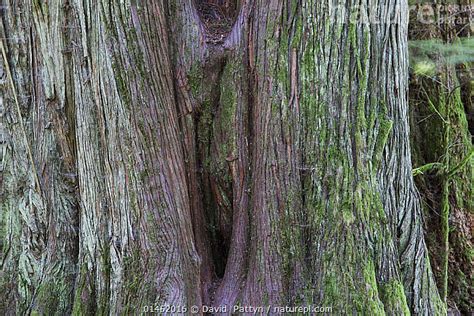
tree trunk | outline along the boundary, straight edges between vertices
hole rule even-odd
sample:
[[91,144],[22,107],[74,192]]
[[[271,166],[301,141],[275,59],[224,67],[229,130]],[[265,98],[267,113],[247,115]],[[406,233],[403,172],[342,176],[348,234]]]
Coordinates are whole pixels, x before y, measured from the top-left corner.
[[[372,10],[383,23],[371,24],[349,18],[355,4],[303,1],[126,1],[121,4],[106,0],[10,1],[3,6],[1,32],[6,53],[2,65],[0,111],[1,160],[1,240],[0,309],[6,313],[75,314],[136,314],[152,305],[181,307],[202,306],[328,306],[336,314],[438,314],[444,311],[431,271],[423,234],[421,206],[412,178],[407,105],[408,71],[406,2],[358,3]],[[159,311],[166,315],[185,311]]]
[[[439,22],[435,20],[422,24],[414,18],[410,21],[411,58],[414,66],[411,75],[410,88],[411,118],[413,146],[414,166],[435,166],[435,168],[428,168],[417,177],[417,184],[422,194],[426,221],[427,239],[435,273],[443,299],[448,300],[449,306],[466,314],[473,310],[472,296],[474,289],[473,258],[469,253],[473,250],[472,229],[474,222],[474,204],[472,183],[474,171],[472,136],[474,112],[471,87],[472,73],[472,60],[465,60],[462,54],[452,56],[449,48],[458,47],[469,53],[464,46],[472,33],[467,16],[472,13],[472,8],[467,1],[456,1],[456,7],[451,3],[439,3],[445,8],[451,8],[440,13]],[[432,55],[434,49],[437,53]]]

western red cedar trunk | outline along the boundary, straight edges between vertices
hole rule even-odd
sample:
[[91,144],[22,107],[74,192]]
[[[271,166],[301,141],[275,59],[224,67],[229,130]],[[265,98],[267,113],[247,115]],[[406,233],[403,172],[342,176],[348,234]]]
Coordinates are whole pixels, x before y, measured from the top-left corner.
[[[331,305],[334,313],[401,314],[436,314],[444,311],[431,272],[423,234],[420,204],[412,178],[407,109],[407,5],[404,1],[360,3],[376,11],[379,20],[395,23],[365,24],[333,10],[338,5],[349,9],[354,4],[305,1],[239,1],[215,11],[224,1],[92,1],[57,1],[25,3],[10,0],[2,12],[2,35],[7,57],[2,63],[2,152],[1,309],[7,313],[78,314],[137,314],[148,304],[196,305]],[[16,112],[15,94],[18,98],[20,113]],[[8,68],[14,84],[10,85]]]

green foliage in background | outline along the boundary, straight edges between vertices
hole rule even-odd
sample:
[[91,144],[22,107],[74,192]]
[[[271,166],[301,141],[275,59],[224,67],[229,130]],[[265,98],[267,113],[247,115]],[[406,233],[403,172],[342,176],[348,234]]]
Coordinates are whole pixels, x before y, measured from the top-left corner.
[[418,75],[423,75],[430,76],[435,74],[440,67],[447,64],[452,65],[474,62],[474,38],[461,38],[452,43],[446,43],[438,39],[422,40],[415,40],[409,41],[410,64],[413,72]]

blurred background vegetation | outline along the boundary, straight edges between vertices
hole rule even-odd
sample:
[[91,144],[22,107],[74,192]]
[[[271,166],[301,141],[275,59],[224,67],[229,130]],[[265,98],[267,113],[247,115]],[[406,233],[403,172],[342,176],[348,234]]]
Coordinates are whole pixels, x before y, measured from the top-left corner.
[[468,0],[455,1],[410,3],[409,45],[410,63],[410,88],[409,93],[412,151],[415,179],[423,201],[425,220],[424,224],[434,272],[441,295],[447,302],[451,312],[470,315],[474,309],[472,298],[474,294],[474,254],[473,241],[474,219],[473,170],[474,166],[472,138],[474,131],[474,78],[473,73],[474,57],[473,20],[474,6]]

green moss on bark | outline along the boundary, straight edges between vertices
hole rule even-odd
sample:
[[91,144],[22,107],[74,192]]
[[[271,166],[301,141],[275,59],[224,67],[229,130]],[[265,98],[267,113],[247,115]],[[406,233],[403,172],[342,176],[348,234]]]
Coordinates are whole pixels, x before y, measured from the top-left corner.
[[403,285],[400,281],[396,280],[392,280],[387,283],[381,285],[380,287],[381,299],[384,305],[385,310],[390,312],[390,314],[395,315],[410,315],[410,311],[407,303]]

